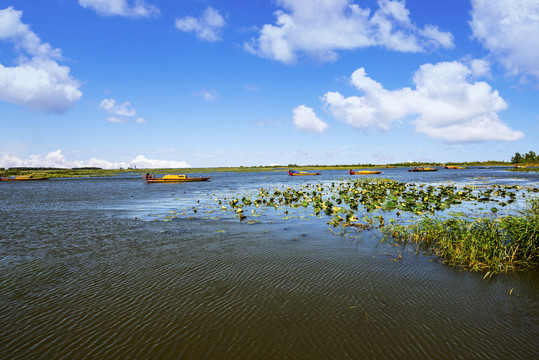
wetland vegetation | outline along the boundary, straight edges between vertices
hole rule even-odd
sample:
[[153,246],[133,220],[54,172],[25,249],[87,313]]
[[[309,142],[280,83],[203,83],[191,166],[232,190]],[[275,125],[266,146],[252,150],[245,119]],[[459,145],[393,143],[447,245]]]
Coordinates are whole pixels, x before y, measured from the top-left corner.
[[[258,216],[261,208],[285,208],[285,220],[293,216],[293,208],[311,211],[313,216],[327,216],[327,224],[334,228],[339,227],[349,233],[354,230],[357,237],[365,230],[379,229],[383,236],[382,241],[414,247],[419,250],[435,255],[445,263],[468,270],[484,272],[488,276],[537,266],[539,259],[539,207],[538,188],[513,185],[471,186],[458,186],[452,183],[435,185],[407,183],[383,179],[363,180],[303,184],[300,188],[262,189],[254,196],[240,196],[215,200],[222,210],[229,210],[236,214],[240,221],[250,221],[249,216]],[[499,216],[498,211],[524,197],[527,205],[523,210],[518,208],[509,215]],[[456,205],[469,209],[470,213],[448,211]]]
[[393,225],[385,231],[386,238],[401,244],[415,246],[435,255],[445,263],[472,271],[478,271],[485,272],[485,277],[514,270],[521,270],[537,266],[539,259],[539,198],[535,198],[528,201],[528,206],[517,215],[511,215],[499,218],[478,218],[474,219],[454,218],[446,219],[425,217],[410,225]]

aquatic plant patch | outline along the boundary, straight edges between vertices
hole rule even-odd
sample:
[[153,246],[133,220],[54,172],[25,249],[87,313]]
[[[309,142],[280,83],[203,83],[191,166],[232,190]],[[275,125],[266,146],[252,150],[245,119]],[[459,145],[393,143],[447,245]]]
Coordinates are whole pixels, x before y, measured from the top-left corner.
[[528,201],[528,206],[516,215],[510,215],[500,218],[480,218],[471,220],[459,218],[442,219],[426,217],[412,224],[406,225],[393,225],[384,229],[384,241],[390,240],[407,245],[414,244],[421,246],[424,251],[431,252],[441,259],[444,263],[473,271],[485,272],[486,276],[538,266],[539,260],[539,198],[535,198]]
[[329,223],[336,225],[349,222],[365,212],[369,213],[378,212],[390,212],[397,217],[404,213],[409,213],[417,215],[430,214],[447,210],[454,206],[465,203],[474,206],[481,204],[491,204],[490,211],[495,212],[504,207],[515,202],[519,194],[525,195],[529,193],[538,192],[537,188],[523,188],[517,185],[510,186],[496,185],[488,187],[466,186],[458,186],[454,184],[430,185],[398,182],[393,180],[361,181],[357,180],[322,183],[308,183],[296,188],[288,187],[284,189],[261,189],[257,194],[245,195],[227,199],[219,200],[219,203],[228,203],[230,209],[247,206],[264,207],[275,207],[284,206],[294,208],[311,208],[316,216],[320,213],[336,217]]
[[235,218],[246,224],[255,224],[265,221],[324,221],[331,227],[339,227],[345,231],[363,232],[378,229],[386,241],[390,238],[401,244],[413,244],[437,256],[447,263],[474,271],[483,271],[493,274],[534,265],[537,260],[538,211],[532,212],[533,216],[518,214],[519,207],[528,199],[533,199],[539,189],[514,185],[489,185],[477,186],[449,183],[437,184],[400,182],[392,180],[377,179],[373,180],[347,180],[322,182],[245,191],[241,194],[230,191],[208,195],[208,199],[193,199],[167,214],[150,214],[144,219],[156,221],[170,221],[175,218],[190,218],[197,217],[209,220]]

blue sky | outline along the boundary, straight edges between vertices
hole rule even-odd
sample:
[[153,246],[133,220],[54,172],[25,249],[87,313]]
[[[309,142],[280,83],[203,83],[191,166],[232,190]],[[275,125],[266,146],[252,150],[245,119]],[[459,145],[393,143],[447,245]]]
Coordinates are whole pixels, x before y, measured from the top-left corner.
[[334,164],[508,160],[517,152],[539,151],[539,0],[407,0],[228,0],[1,0],[0,11],[0,167],[31,166],[66,167],[95,166],[106,168],[134,166],[138,168]]

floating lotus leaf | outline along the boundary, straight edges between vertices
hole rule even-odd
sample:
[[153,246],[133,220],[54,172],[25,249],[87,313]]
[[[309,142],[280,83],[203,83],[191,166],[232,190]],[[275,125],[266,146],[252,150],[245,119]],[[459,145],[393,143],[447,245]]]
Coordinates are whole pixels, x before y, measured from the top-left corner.
[[397,203],[394,201],[393,200],[386,202],[386,206],[389,210],[393,210],[397,207]]

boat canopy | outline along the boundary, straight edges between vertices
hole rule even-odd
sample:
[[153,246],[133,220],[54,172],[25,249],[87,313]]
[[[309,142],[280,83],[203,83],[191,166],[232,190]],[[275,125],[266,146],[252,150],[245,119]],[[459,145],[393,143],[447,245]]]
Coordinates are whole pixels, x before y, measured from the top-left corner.
[[186,177],[186,175],[165,175],[164,174],[163,179],[185,179]]

